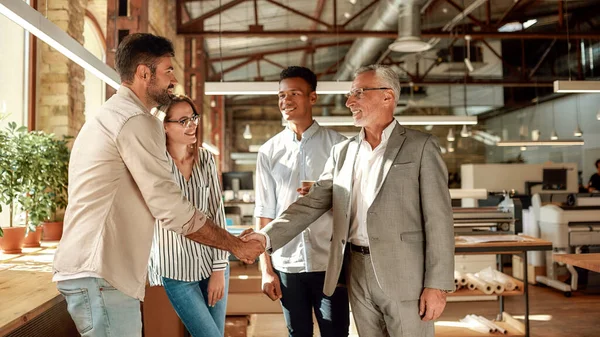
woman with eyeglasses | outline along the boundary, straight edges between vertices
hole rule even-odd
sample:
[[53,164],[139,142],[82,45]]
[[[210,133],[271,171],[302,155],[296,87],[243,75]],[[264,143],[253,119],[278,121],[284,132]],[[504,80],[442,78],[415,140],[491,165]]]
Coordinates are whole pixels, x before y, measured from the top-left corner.
[[[167,295],[177,314],[193,337],[215,337],[224,335],[229,273],[228,258],[227,252],[202,245],[161,227],[156,223],[149,263],[149,281],[151,286],[163,285]],[[214,159],[208,151],[200,147],[198,120],[199,116],[191,99],[184,96],[176,96],[170,104],[158,108],[165,116],[163,121],[166,138],[167,155],[175,181],[179,184],[185,197],[217,224],[225,228],[224,211],[219,183]]]

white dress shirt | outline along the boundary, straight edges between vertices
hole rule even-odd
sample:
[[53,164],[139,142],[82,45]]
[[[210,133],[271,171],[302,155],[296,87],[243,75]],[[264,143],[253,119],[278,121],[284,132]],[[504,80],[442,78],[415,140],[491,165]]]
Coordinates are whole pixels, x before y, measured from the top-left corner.
[[[329,156],[332,147],[346,138],[335,131],[322,127],[315,121],[302,135],[300,142],[293,131],[287,128],[266,142],[260,149],[258,154],[256,174],[256,201],[255,216],[273,219],[277,218],[291,204],[297,200],[300,195],[296,190],[301,186],[301,180],[317,180],[322,172]],[[330,241],[333,225],[332,212],[327,212],[300,234],[282,248],[271,255],[273,266],[276,270],[288,273],[294,273],[320,271],[326,270],[328,260]]]
[[351,202],[351,213],[349,239],[350,242],[356,245],[368,247],[369,243],[367,229],[367,214],[368,210],[375,198],[375,194],[377,187],[377,179],[382,167],[383,158],[388,142],[396,123],[392,122],[383,130],[380,144],[373,150],[371,146],[365,139],[365,134],[364,127],[358,135],[359,148],[354,167],[354,172]]

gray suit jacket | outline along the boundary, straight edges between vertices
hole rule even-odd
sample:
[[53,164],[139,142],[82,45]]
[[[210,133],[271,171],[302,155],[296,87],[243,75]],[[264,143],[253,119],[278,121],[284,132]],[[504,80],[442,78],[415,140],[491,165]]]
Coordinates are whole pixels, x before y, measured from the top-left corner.
[[[372,261],[378,284],[385,293],[395,300],[418,300],[424,287],[448,290],[454,289],[454,248],[453,221],[450,197],[447,185],[447,169],[441,157],[437,140],[431,135],[405,128],[396,124],[385,151],[381,171],[370,174],[378,174],[376,196],[367,214],[367,227]],[[301,232],[324,213],[333,208],[334,221],[328,265],[324,287],[324,294],[331,296],[336,288],[344,259],[350,225],[350,209],[354,172],[354,164],[359,147],[358,135],[335,146],[320,178],[307,195],[294,203],[277,219],[272,222],[262,231],[270,237],[271,251],[276,251]]]

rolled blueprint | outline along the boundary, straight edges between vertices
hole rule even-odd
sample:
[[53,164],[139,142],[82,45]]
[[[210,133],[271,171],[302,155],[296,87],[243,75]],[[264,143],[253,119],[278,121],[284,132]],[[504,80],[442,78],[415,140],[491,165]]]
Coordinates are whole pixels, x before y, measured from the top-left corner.
[[471,273],[468,273],[464,275],[467,279],[469,287],[469,289],[474,290],[472,289],[477,289],[488,295],[491,295],[494,291],[491,285],[488,284],[484,281],[478,278]]
[[495,279],[488,274],[482,273],[478,273],[474,275],[488,284],[488,285],[492,286],[493,291],[497,294],[500,294],[504,292],[505,288],[504,284],[495,280]]
[[468,329],[476,331],[480,333],[489,333],[493,332],[493,330],[482,323],[468,316],[459,320],[461,322],[466,324]]
[[497,332],[501,332],[499,333],[506,334],[507,332],[507,330],[496,324],[494,323],[496,322],[491,321],[486,318],[482,316],[474,315],[468,315],[473,317],[482,323],[487,326],[495,330]]
[[463,286],[467,285],[467,281],[465,277],[459,272],[455,270],[454,272],[455,284],[459,284],[459,285]]

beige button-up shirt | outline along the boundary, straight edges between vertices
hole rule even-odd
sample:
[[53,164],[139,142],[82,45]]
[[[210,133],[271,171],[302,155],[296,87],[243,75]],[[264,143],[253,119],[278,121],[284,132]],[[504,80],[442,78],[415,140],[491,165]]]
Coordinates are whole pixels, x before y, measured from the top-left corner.
[[126,295],[143,300],[155,219],[160,220],[164,228],[184,235],[196,231],[204,225],[207,217],[184,198],[180,189],[173,179],[166,155],[165,135],[162,124],[129,88],[121,86],[117,93],[106,102],[95,117],[85,123],[73,145],[69,167],[69,201],[65,215],[63,236],[54,257],[55,280],[61,280],[92,276],[103,278]]

